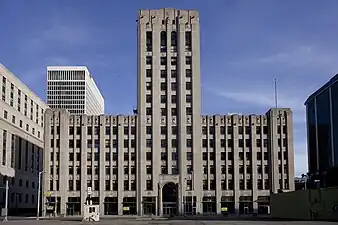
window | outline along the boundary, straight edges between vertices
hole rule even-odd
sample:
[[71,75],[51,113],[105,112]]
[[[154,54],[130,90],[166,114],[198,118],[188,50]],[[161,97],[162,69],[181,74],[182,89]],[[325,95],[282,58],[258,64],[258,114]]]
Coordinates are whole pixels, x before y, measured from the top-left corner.
[[190,56],[186,56],[186,65],[191,65],[192,63],[192,57]]
[[191,148],[192,146],[192,139],[187,139],[186,142],[186,146],[187,148]]
[[194,153],[190,152],[185,153],[187,154],[187,159],[188,161],[193,160],[193,154]]
[[150,139],[146,139],[146,146],[147,148],[151,148],[152,146],[152,140]]
[[147,56],[146,59],[146,64],[148,65],[152,65],[152,57],[151,56]]
[[152,134],[152,126],[146,126],[146,134]]
[[186,129],[186,133],[190,135],[192,134],[192,126],[187,126]]
[[191,31],[186,31],[185,34],[185,47],[186,51],[191,51],[192,42],[192,38]]
[[14,123],[15,125],[16,119],[14,115],[12,117],[12,123]]
[[[167,50],[167,36],[165,31],[162,31],[160,35],[161,41],[160,51],[162,52],[166,52]],[[162,20],[162,24],[164,24],[164,20]]]
[[177,66],[177,57],[171,57],[171,65],[175,66],[176,64]]
[[187,78],[191,78],[192,76],[192,70],[190,69],[186,69],[186,76]]
[[147,31],[146,34],[146,48],[148,52],[151,52],[152,50],[152,33],[151,31]]
[[171,102],[172,104],[176,104],[177,100],[177,96],[176,95],[172,95],[171,98]]
[[186,94],[186,101],[187,103],[191,103],[192,101],[192,95],[188,94],[187,96]]
[[161,95],[160,99],[161,97],[161,103],[164,104],[166,103],[167,99],[166,95]]
[[191,90],[192,88],[192,83],[190,82],[186,82],[186,88],[187,90]]
[[165,57],[161,57],[160,60],[160,64],[163,65],[167,65],[167,58]]
[[7,119],[8,117],[8,113],[5,109],[4,111],[4,118]]
[[161,78],[166,78],[167,76],[167,71],[165,70],[161,70],[160,73]]
[[151,103],[152,101],[152,95],[146,95],[146,103]]
[[172,91],[176,91],[177,89],[177,83],[176,82],[172,82],[171,85],[171,89]]

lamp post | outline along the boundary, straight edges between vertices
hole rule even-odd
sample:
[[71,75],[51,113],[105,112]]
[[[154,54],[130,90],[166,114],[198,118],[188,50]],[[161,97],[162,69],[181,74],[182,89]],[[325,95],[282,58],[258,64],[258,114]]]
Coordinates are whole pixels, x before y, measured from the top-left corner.
[[41,177],[44,172],[45,174],[45,171],[40,171],[38,175],[38,187],[37,202],[37,214],[36,219],[39,220],[40,208],[40,197],[41,181]]
[[[5,204],[4,213],[4,217],[3,221],[6,222],[4,221],[8,221],[8,200],[9,184],[8,177],[4,178],[6,179],[5,182]],[[1,188],[3,188],[2,186]]]

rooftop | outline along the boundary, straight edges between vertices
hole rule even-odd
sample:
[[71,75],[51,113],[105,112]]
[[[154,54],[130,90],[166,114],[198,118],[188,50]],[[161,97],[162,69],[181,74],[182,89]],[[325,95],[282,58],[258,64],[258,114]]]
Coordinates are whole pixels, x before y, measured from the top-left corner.
[[338,81],[338,74],[337,74],[334,76],[326,83],[316,91],[309,96],[305,102],[304,105],[307,105],[308,103],[309,102],[315,98],[320,94],[327,89],[332,85]]

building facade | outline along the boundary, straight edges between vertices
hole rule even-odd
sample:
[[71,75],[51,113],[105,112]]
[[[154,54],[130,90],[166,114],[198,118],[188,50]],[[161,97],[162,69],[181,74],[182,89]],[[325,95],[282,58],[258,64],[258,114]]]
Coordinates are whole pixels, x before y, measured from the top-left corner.
[[338,165],[338,75],[335,75],[332,79],[308,97],[305,103],[306,107],[307,126],[308,142],[308,165],[310,173],[314,173],[326,171],[330,168]]
[[[174,168],[169,164],[168,174],[177,174],[179,169],[187,166],[185,156],[187,147],[199,151],[201,131],[200,86],[200,45],[199,16],[197,11],[189,10],[161,9],[159,10],[140,10],[138,18],[138,100],[138,133],[142,138],[138,139],[138,164],[141,169],[138,174],[138,202],[143,201],[147,182],[155,183],[154,192],[161,192],[162,186],[167,182],[161,175],[161,153],[157,150],[172,143],[176,149],[177,159],[175,159]],[[146,160],[146,152],[152,154],[154,164],[152,177],[148,178],[146,171],[142,166]],[[176,176],[174,184],[183,184],[187,178],[185,169],[180,176]],[[201,155],[194,155],[192,165],[201,165],[202,161]],[[195,176],[202,173],[202,167],[196,166],[193,169]],[[197,196],[202,196],[201,186],[197,186],[194,190]],[[178,194],[179,202],[183,202],[183,190]],[[168,206],[175,208],[176,202],[172,201]],[[139,208],[137,212],[143,212],[143,208]],[[164,131],[166,138],[162,140]],[[187,143],[187,135],[189,135],[189,139]],[[183,211],[180,207],[177,211]]]
[[[0,169],[0,186],[4,187],[6,179],[9,178],[9,196],[8,203],[9,211],[19,210],[22,213],[36,210],[38,181],[38,173],[43,170],[42,166],[44,133],[44,115],[47,105],[25,85],[14,75],[0,63],[0,91],[1,95],[0,104],[0,158],[1,162]],[[5,204],[5,189],[2,187],[0,197],[1,207],[3,208]]]
[[[55,209],[58,213],[71,215],[83,213],[83,204],[88,196],[88,186],[91,190],[93,203],[100,204],[102,215],[150,214],[163,215],[182,213],[188,214],[203,213],[221,213],[221,207],[228,207],[229,211],[236,213],[264,212],[269,204],[270,192],[277,193],[279,189],[287,191],[294,190],[294,181],[292,115],[290,109],[271,109],[264,115],[226,115],[200,116],[201,125],[200,129],[199,145],[193,148],[188,143],[185,148],[179,149],[176,144],[179,139],[175,128],[167,134],[165,121],[160,123],[162,127],[159,137],[161,145],[153,152],[149,146],[140,153],[145,156],[142,164],[138,162],[137,153],[139,139],[145,139],[150,144],[152,128],[148,128],[145,136],[137,136],[137,116],[104,116],[70,115],[66,110],[47,110],[46,115],[44,168],[46,172],[44,179],[44,193],[52,193],[44,200],[52,205],[57,202]],[[140,201],[137,176],[142,176],[141,171],[145,171],[143,179],[145,184],[142,188],[142,200]],[[200,158],[200,165],[194,164],[194,158]],[[173,137],[170,142],[163,141],[169,135]],[[179,167],[178,160],[184,161],[184,167]],[[145,127],[151,127],[152,123],[149,119]],[[184,176],[183,183],[180,183],[180,176]],[[187,144],[191,139],[187,133]],[[200,173],[196,172],[196,167],[200,167]],[[185,151],[181,156],[179,151]],[[180,202],[180,192],[183,196]],[[188,121],[187,127],[192,123]],[[177,206],[170,205],[175,202]],[[199,189],[200,193],[194,192]]]
[[160,215],[195,214],[199,213],[220,214],[223,207],[227,207],[231,213],[242,213],[265,212],[270,204],[269,199],[270,193],[277,193],[279,189],[289,191],[294,190],[294,166],[292,112],[286,108],[274,108],[262,115],[200,115],[200,67],[199,18],[197,11],[169,9],[159,10],[140,10],[138,20],[138,99],[137,115],[129,116],[119,116],[103,115],[98,116],[82,115],[72,115],[64,110],[47,110],[45,116],[45,149],[44,168],[46,172],[44,179],[44,193],[49,193],[49,197],[44,199],[58,213],[70,215],[83,213],[83,203],[90,194],[93,203],[100,204],[101,215],[151,214]]
[[70,113],[74,114],[78,114],[99,115],[104,114],[104,100],[93,78],[88,70],[86,66],[75,66],[69,67],[61,66],[47,66],[47,103],[50,108],[61,109],[67,109]]

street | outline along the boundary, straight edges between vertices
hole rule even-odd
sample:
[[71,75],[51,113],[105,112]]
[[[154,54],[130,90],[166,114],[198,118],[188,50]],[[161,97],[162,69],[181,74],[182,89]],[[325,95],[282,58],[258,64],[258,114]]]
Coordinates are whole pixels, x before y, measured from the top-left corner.
[[104,219],[98,222],[87,222],[71,220],[41,220],[37,221],[32,219],[20,220],[13,219],[3,223],[14,225],[20,225],[24,222],[27,225],[36,225],[40,224],[49,225],[56,225],[60,224],[71,225],[90,224],[111,225],[144,225],[148,224],[157,225],[182,225],[180,224],[189,225],[250,225],[271,225],[305,225],[309,224],[326,225],[337,224],[334,222],[306,221],[280,221],[258,220],[217,220],[156,220],[132,219]]

